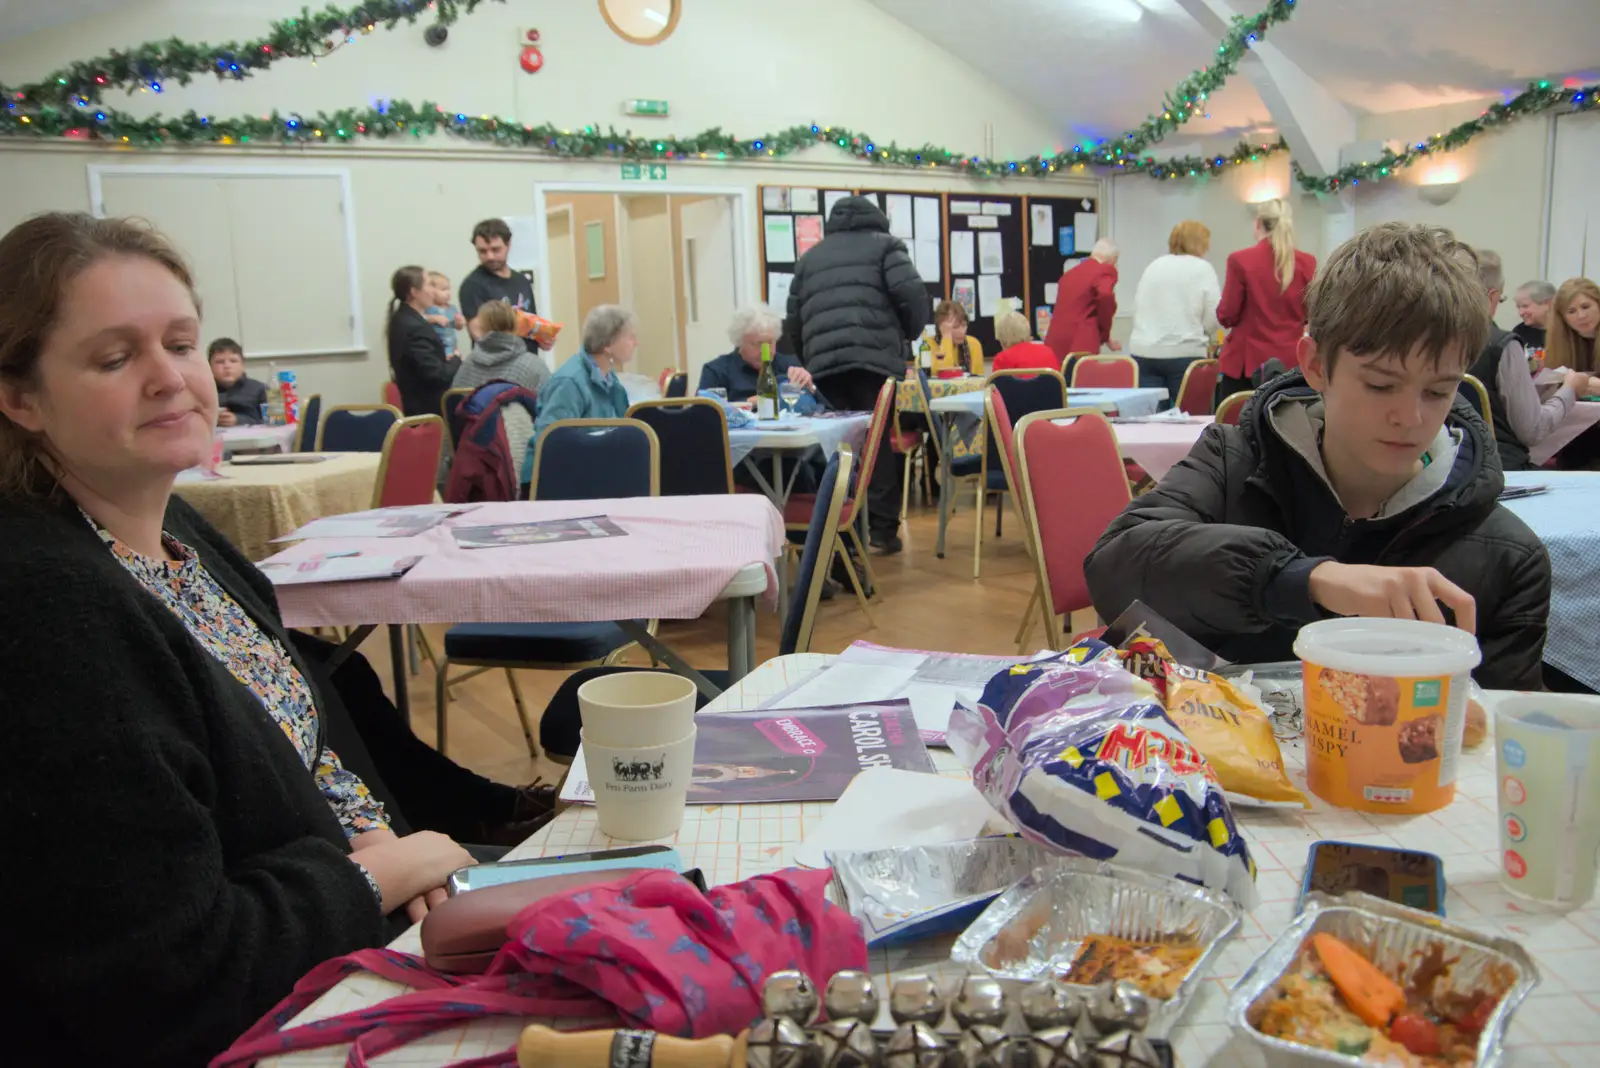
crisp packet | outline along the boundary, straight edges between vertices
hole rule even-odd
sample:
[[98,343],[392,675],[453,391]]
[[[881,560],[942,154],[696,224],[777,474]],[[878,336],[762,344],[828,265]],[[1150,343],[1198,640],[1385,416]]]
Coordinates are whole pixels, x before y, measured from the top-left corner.
[[1122,654],[1125,667],[1151,683],[1162,696],[1169,717],[1189,738],[1209,762],[1229,799],[1235,803],[1306,806],[1307,799],[1288,777],[1269,715],[1229,680],[1216,674],[1177,663],[1159,640],[1143,638],[1130,640]]
[[949,744],[969,769],[979,791],[1028,838],[1052,847],[1223,890],[1246,909],[1256,903],[1254,864],[1212,767],[1166,713],[1152,685],[1124,669],[1116,650],[1100,641],[1084,640],[1055,657],[1017,665],[995,675],[986,686],[977,711],[958,706],[950,719]]
[[564,325],[519,309],[517,315],[518,325],[517,334],[541,344],[552,344],[562,329]]

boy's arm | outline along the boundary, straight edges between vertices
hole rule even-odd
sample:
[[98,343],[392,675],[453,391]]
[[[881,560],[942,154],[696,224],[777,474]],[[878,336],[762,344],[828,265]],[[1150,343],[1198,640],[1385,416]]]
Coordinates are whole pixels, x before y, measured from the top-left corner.
[[1325,559],[1306,557],[1289,539],[1274,531],[1222,522],[1227,510],[1226,433],[1238,433],[1235,428],[1209,427],[1186,458],[1170,470],[1152,491],[1134,500],[1109,526],[1085,561],[1085,575],[1094,606],[1103,619],[1115,619],[1135,598],[1151,606],[1176,625],[1202,641],[1211,635],[1260,632],[1275,624],[1294,626],[1321,618],[1308,593],[1310,572]]
[[1473,674],[1480,686],[1491,689],[1543,690],[1542,657],[1547,633],[1552,577],[1549,555],[1542,544],[1531,544],[1504,577],[1504,589],[1509,591],[1492,616],[1480,616],[1478,638],[1482,654],[1481,664]]

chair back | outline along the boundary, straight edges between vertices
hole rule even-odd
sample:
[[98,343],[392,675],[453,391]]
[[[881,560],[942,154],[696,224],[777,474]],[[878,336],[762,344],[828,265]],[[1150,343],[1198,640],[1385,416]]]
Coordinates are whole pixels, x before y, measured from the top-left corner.
[[1073,388],[1136,388],[1138,384],[1138,366],[1130,355],[1091,355],[1080,358],[1073,369],[1071,384]]
[[684,373],[674,373],[667,379],[663,393],[663,398],[682,398],[688,395],[688,376]]
[[452,451],[459,445],[460,438],[465,429],[467,420],[459,415],[459,410],[463,402],[475,392],[472,388],[461,387],[448,389],[443,395],[441,405],[441,413],[447,430],[450,447]]
[[398,407],[383,404],[379,405],[332,405],[323,417],[316,437],[316,452],[381,452],[391,427],[403,417]]
[[322,407],[322,399],[320,394],[313,394],[304,399],[299,415],[300,425],[294,448],[295,452],[310,452],[316,447],[319,435]]
[[850,447],[842,444],[829,461],[820,482],[799,563],[795,585],[780,635],[779,656],[809,651],[817,609],[828,574],[827,564],[838,536],[842,507],[849,494],[849,484],[853,457]]
[[664,369],[658,377],[657,387],[663,398],[666,393],[666,389],[672,376],[677,373],[675,369],[670,367]]
[[1213,414],[1217,386],[1220,376],[1219,360],[1213,359],[1200,359],[1191,363],[1185,372],[1175,402],[1176,407],[1191,416],[1201,416]]
[[896,380],[888,379],[881,387],[869,422],[867,434],[863,447],[864,452],[859,468],[859,475],[854,479],[855,493],[865,493],[865,487],[870,485],[877,455],[895,408]]
[[1132,499],[1121,454],[1112,426],[1097,409],[1079,408],[1030,414],[1018,423],[1015,434],[1019,484],[1026,503],[1024,512],[1040,588],[1046,592],[1051,620],[1050,647],[1059,648],[1060,634],[1053,617],[1093,606],[1084,574],[1084,560],[1108,525]]
[[439,416],[427,415],[401,419],[390,427],[384,443],[373,503],[374,508],[431,504],[434,499],[444,436],[444,424]]
[[655,432],[661,448],[660,492],[662,496],[726,494],[734,492],[726,413],[722,405],[708,397],[637,401],[625,414],[647,425]]
[[582,500],[660,495],[660,444],[652,428],[635,418],[560,420],[548,426],[536,441],[529,496],[529,500]]
[[1489,394],[1485,384],[1478,378],[1470,374],[1465,374],[1457,392],[1467,397],[1469,401],[1477,406],[1490,430],[1492,437],[1494,432],[1494,422]]
[[1023,507],[1023,498],[1020,494],[1016,474],[1016,464],[1013,423],[1003,396],[998,390],[991,390],[986,394],[985,401],[986,416],[990,427],[990,437],[995,449],[1007,488],[1018,505],[1020,511]]
[[1254,396],[1254,390],[1237,392],[1232,394],[1223,400],[1217,407],[1214,421],[1219,424],[1237,426],[1243,409],[1248,401]]
[[1094,355],[1093,353],[1085,352],[1070,352],[1063,357],[1061,368],[1061,372],[1065,378],[1070,381],[1074,367],[1077,361],[1083,358]]
[[[1067,385],[1063,376],[1052,370],[1025,369],[993,371],[986,380],[986,392],[1000,394],[1009,421],[1013,426],[1025,416],[1036,411],[1065,409],[1068,405]],[[988,471],[999,472],[1002,466],[995,435],[991,433],[987,437],[985,448],[985,466]]]
[[[932,408],[931,386],[928,372],[918,367],[915,377],[908,379],[919,396],[921,405],[920,412],[930,430],[935,426],[935,414]],[[936,432],[930,432],[925,435],[925,439],[932,447],[935,467],[942,462],[942,454],[941,435]],[[901,413],[896,405],[895,415],[896,425],[898,430]]]
[[381,399],[384,404],[403,410],[402,396],[398,384],[392,380],[383,384]]

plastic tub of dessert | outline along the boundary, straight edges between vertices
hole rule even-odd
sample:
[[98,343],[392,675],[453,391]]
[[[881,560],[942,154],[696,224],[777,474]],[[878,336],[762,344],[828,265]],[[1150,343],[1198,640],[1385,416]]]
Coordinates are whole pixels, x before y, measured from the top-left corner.
[[958,939],[951,958],[1003,980],[1026,982],[1055,978],[1088,999],[1097,988],[1130,980],[1151,1003],[1147,1034],[1164,1038],[1184,1012],[1211,961],[1239,923],[1239,908],[1219,891],[1086,858],[1064,857],[1034,871],[998,897]]
[[1538,970],[1522,948],[1509,940],[1486,936],[1455,923],[1363,893],[1330,896],[1313,891],[1300,914],[1234,986],[1227,1015],[1233,1029],[1260,1050],[1270,1068],[1319,1068],[1325,1066],[1408,1068],[1488,1068],[1497,1064],[1512,1014],[1538,982]]

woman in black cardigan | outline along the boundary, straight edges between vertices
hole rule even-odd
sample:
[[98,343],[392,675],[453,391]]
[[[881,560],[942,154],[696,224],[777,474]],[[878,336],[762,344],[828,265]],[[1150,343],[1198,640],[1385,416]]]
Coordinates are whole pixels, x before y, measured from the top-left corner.
[[398,268],[392,276],[387,337],[390,369],[401,396],[404,416],[441,414],[443,395],[450,389],[461,362],[458,357],[448,357],[436,328],[425,319],[426,308],[432,303],[424,269],[416,265]]
[[229,1044],[320,961],[385,940],[385,915],[434,895],[451,871],[471,862],[463,848],[434,831],[399,836],[389,829],[383,806],[326,745],[324,702],[335,703],[284,631],[270,584],[171,490],[177,474],[208,456],[218,399],[199,337],[199,313],[188,269],[162,237],[124,220],[52,213],[21,223],[0,242],[0,409],[0,605],[0,707],[8,742],[0,758],[0,892],[1,1028],[48,1038],[52,1063],[200,1065]]

